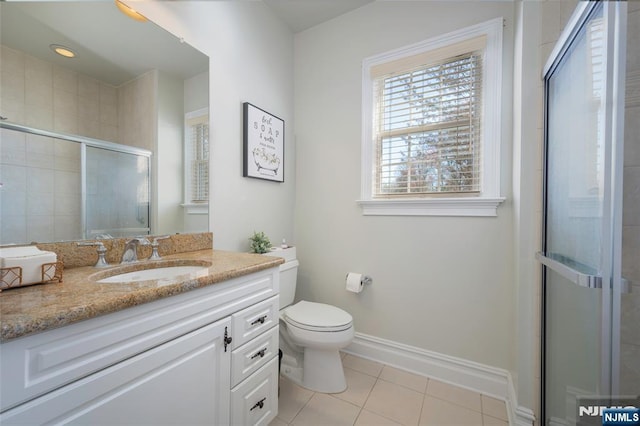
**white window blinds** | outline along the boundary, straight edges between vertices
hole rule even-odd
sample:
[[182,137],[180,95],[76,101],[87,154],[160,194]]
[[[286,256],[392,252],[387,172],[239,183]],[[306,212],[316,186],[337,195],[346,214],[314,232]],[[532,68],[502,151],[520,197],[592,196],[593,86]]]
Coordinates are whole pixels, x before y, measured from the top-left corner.
[[209,130],[208,115],[201,115],[193,117],[187,117],[186,122],[187,167],[188,171],[187,175],[188,183],[188,202],[193,203],[200,203],[208,201],[209,197]]
[[439,49],[377,66],[371,70],[374,90],[374,106],[375,180],[373,196],[380,198],[411,196],[430,196],[436,194],[449,194],[478,193],[481,189],[481,145],[483,48],[485,43],[484,36],[443,49]]

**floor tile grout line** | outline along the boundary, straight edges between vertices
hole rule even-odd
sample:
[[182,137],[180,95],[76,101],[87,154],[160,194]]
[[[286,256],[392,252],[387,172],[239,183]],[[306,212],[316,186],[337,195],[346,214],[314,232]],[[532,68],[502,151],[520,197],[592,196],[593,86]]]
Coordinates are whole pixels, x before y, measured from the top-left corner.
[[352,424],[352,426],[356,426],[355,425],[357,422],[364,409],[363,407],[360,407],[359,411]]
[[[364,402],[360,413],[360,415],[365,408],[365,407],[370,397],[373,390],[377,384],[381,379],[378,377],[374,378],[376,379],[372,386],[367,395],[367,397]],[[374,411],[370,411],[374,414],[394,422],[396,421],[380,414]]]
[[371,388],[363,405],[363,410],[366,405],[369,399],[370,398],[374,388],[375,388],[379,380],[379,378],[376,378],[375,382],[374,382],[372,387]]
[[325,395],[327,395],[341,402],[343,402],[354,406],[358,408],[362,408],[357,404],[353,402],[346,400],[343,399],[336,396],[335,395],[337,394],[333,394],[329,393]]
[[497,417],[494,415],[489,414],[484,412],[481,412],[481,414],[504,422],[508,422],[508,420],[502,419],[504,418]]
[[[422,392],[411,387],[403,385],[403,384],[383,379],[385,378],[378,377],[378,380],[380,380],[386,383],[388,383],[396,385],[408,390],[413,391],[419,393],[423,395],[426,395],[426,387],[424,392]],[[429,378],[426,379],[429,380]]]
[[[396,383],[390,382],[378,377],[376,381],[372,387],[362,408],[362,410],[365,410],[365,406],[375,387],[378,382],[380,381],[403,387],[403,388],[407,389],[412,390],[414,389],[407,388]],[[376,415],[400,425],[407,426],[400,422],[396,419],[391,418],[380,413],[372,410],[367,410]],[[424,399],[427,394],[423,394],[423,403],[420,408],[420,415],[418,418],[418,425],[421,418],[423,405],[424,405]],[[414,391],[420,393],[415,390]]]
[[309,403],[314,396],[318,392],[312,391],[312,393],[310,397],[301,407],[292,418],[291,422],[287,423],[289,425],[293,424],[293,423],[298,416]]
[[432,379],[427,378],[427,383],[425,387],[425,391],[423,395],[422,401],[422,405],[420,409],[420,412],[418,424],[420,424],[420,421],[423,417],[425,407],[426,403],[427,391],[429,383],[429,379],[430,380]]
[[[347,353],[343,359],[342,358],[343,364],[343,368],[348,368],[350,369],[369,376],[372,377],[379,378],[380,375],[383,369],[386,364],[385,364],[365,358],[359,357],[355,355],[352,355]],[[346,358],[349,357],[359,359],[376,364],[378,364],[382,366],[378,372],[377,375],[369,374],[371,373],[363,371],[350,367],[344,366],[344,359]]]
[[401,368],[386,364],[383,364],[383,368],[380,373],[380,377],[386,367],[414,376],[426,379],[427,383],[423,391],[418,390],[414,388],[404,385],[400,383],[392,382],[381,377],[380,378],[385,381],[391,383],[397,384],[405,388],[421,393],[426,394],[429,380],[437,380],[428,376],[414,372],[410,370],[406,370]]
[[[481,395],[481,412],[482,414],[490,417],[496,419],[503,421],[509,421],[504,419],[503,419],[494,415],[486,413],[485,410],[485,403],[483,398],[482,397],[482,396],[489,397],[489,396],[482,394]],[[505,404],[505,417],[506,415],[506,402]]]
[[[435,395],[429,394],[425,394],[425,398],[428,396],[437,399],[441,401],[447,402],[451,404],[455,405],[458,407],[464,408],[475,412],[477,413],[484,414],[480,409],[480,411],[461,404],[461,403],[449,400]],[[494,418],[496,417],[492,416],[490,416]]]
[[330,393],[326,395],[328,395],[333,398],[340,402],[349,404],[355,407],[359,410],[352,424],[352,426],[355,425],[356,421],[360,414],[363,409],[363,407],[361,407],[354,403],[340,398],[336,396],[334,395],[336,394],[330,394]]

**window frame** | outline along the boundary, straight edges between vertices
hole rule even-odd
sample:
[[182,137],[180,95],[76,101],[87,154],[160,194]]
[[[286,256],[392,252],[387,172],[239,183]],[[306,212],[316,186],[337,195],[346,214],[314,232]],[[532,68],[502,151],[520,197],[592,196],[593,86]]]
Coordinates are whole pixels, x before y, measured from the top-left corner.
[[[361,199],[356,202],[361,206],[363,215],[459,216],[497,216],[497,206],[506,199],[500,196],[500,168],[502,80],[502,44],[503,18],[496,18],[488,21],[364,59],[362,69],[362,128]],[[376,170],[378,166],[375,162],[374,118],[374,80],[371,76],[371,68],[404,58],[445,48],[481,36],[486,36],[483,65],[482,143],[481,147],[482,157],[480,193],[472,195],[427,194],[419,197],[403,196],[395,198],[374,198],[373,193]]]

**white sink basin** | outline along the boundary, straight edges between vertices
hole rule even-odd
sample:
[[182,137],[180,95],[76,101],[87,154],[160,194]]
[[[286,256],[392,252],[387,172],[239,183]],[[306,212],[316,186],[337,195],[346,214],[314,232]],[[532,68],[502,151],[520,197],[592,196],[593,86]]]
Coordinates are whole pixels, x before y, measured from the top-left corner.
[[194,277],[208,274],[208,268],[203,266],[197,265],[199,266],[173,266],[161,267],[130,272],[114,275],[97,281],[97,283],[127,283],[141,281],[167,279],[173,278],[184,275],[192,275]]

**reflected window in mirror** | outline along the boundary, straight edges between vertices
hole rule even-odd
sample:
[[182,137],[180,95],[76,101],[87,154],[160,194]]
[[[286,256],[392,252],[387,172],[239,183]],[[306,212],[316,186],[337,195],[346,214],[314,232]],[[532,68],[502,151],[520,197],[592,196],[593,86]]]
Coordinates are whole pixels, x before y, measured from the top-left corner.
[[208,108],[206,108],[185,114],[185,181],[186,185],[185,192],[185,205],[208,205],[209,195],[209,121]]

